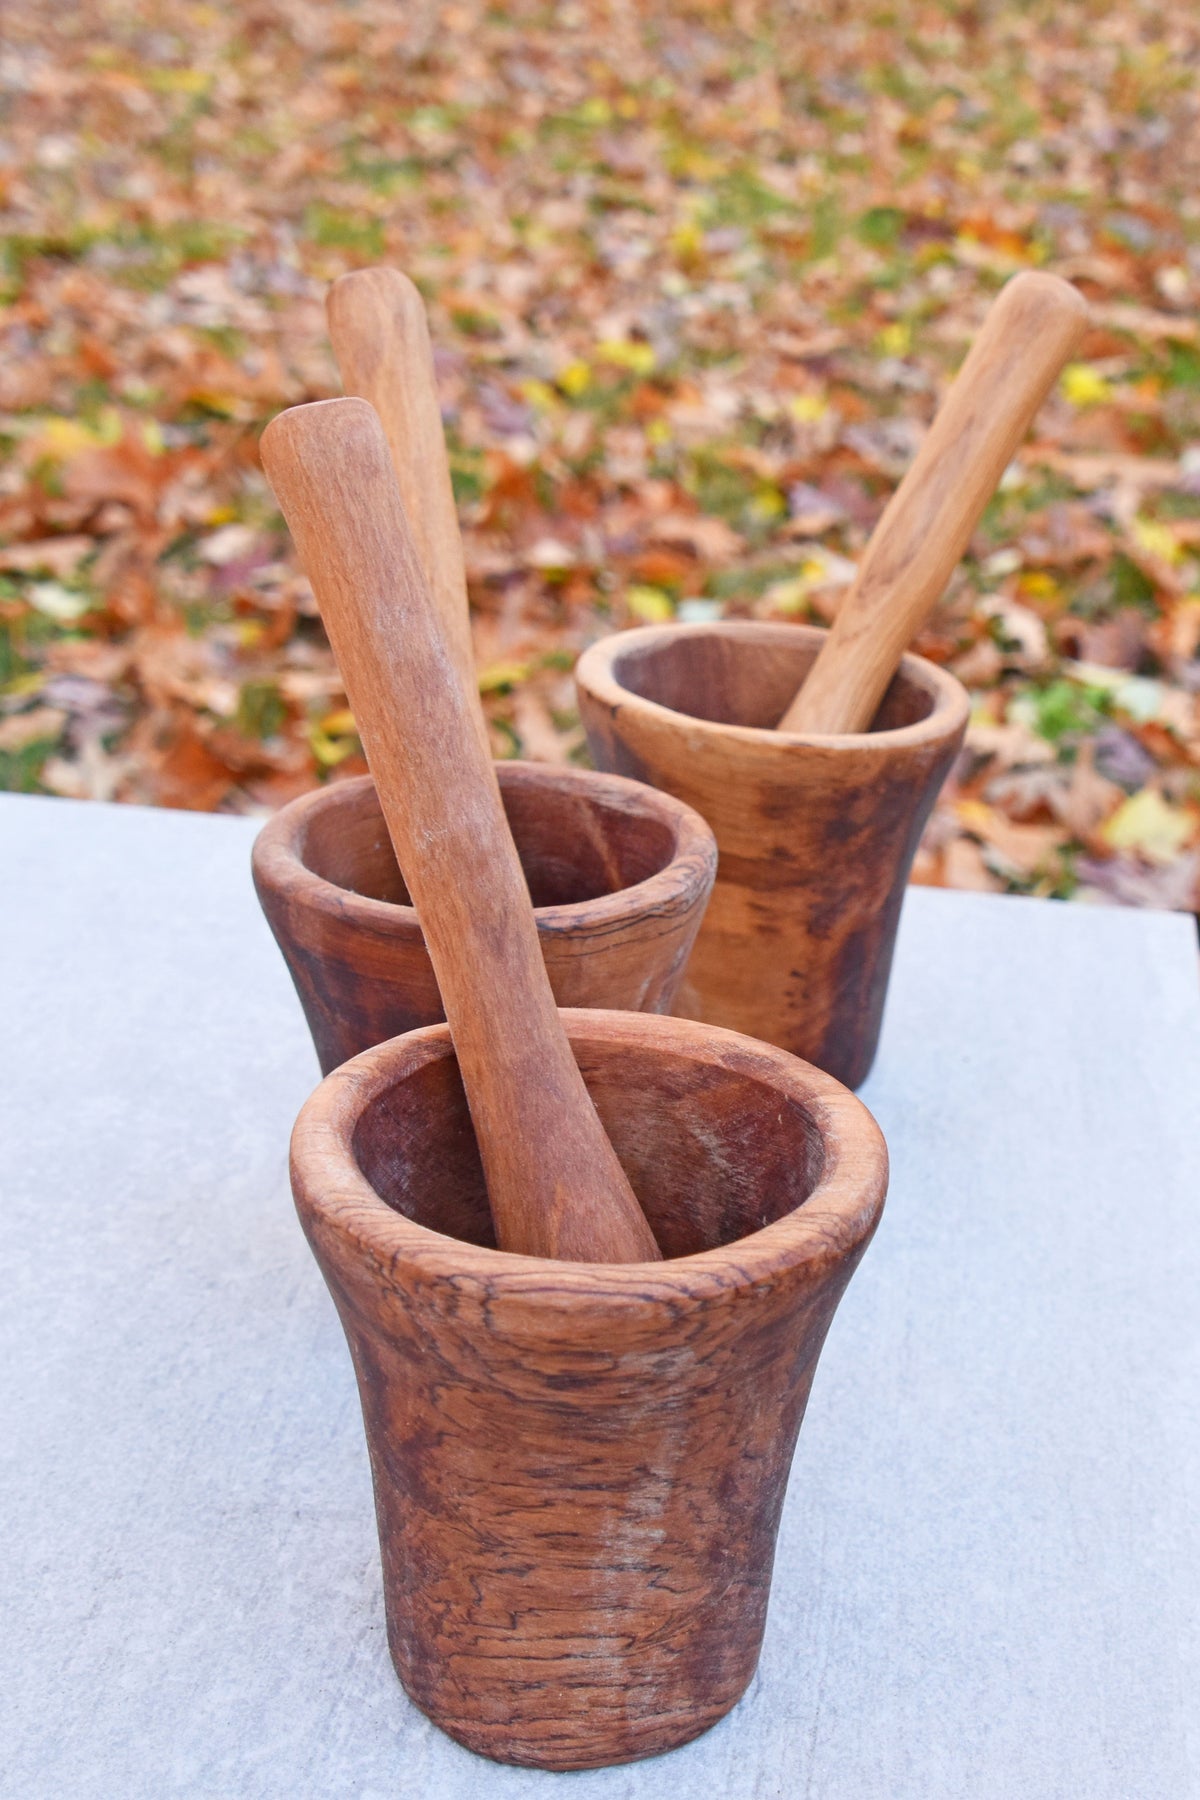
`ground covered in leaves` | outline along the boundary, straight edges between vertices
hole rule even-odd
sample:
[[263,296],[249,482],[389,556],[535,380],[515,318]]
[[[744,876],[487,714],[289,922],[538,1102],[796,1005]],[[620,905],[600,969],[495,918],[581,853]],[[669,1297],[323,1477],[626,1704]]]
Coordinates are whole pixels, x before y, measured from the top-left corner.
[[9,11],[0,60],[0,786],[174,806],[259,811],[364,764],[335,668],[256,456],[257,434],[277,408],[339,391],[324,335],[323,291],[345,269],[388,260],[413,275],[428,299],[467,553],[481,682],[499,754],[581,758],[569,669],[584,643],[631,622],[728,616],[828,620],[878,515],[1000,282],[1023,266],[1049,267],[1078,283],[1094,308],[1094,327],[1014,464],[919,649],[958,672],[975,699],[968,749],[928,831],[916,872],[925,881],[1200,909],[1200,12],[1186,0],[905,6],[668,0],[346,2],[91,0]]

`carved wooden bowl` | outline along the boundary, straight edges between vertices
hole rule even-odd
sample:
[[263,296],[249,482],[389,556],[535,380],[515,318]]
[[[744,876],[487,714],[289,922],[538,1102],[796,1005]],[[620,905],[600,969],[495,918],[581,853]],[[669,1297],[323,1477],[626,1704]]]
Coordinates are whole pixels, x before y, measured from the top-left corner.
[[634,1265],[557,1263],[494,1250],[482,1173],[446,1026],[431,1027],[368,1050],[330,1075],[304,1107],[293,1134],[292,1179],[299,1215],[343,1320],[358,1378],[374,1479],[391,1654],[406,1692],[440,1727],[469,1748],[502,1761],[566,1770],[628,1761],[672,1748],[703,1732],[734,1705],[754,1673],[763,1632],[777,1528],[792,1456],[820,1349],[837,1304],[879,1220],[887,1182],[887,1151],[869,1112],[835,1080],[777,1049],[691,1021],[604,1011],[566,1011],[562,1017],[594,1101],[669,1261]]
[[855,1087],[865,1078],[874,1059],[905,886],[923,826],[963,741],[970,699],[957,679],[923,659],[905,655],[869,733],[807,737],[772,730],[816,655],[825,633],[815,628],[772,623],[730,622],[635,629],[606,638],[584,652],[575,674],[592,757],[599,767],[650,783],[695,807],[713,827],[719,849],[717,883],[675,1004],[676,1012],[748,1033],[795,1052]]
[[[502,797],[533,900],[548,972],[559,1005],[669,1012],[710,891],[716,866],[716,846],[705,822],[688,806],[633,782],[584,770],[509,761],[496,765]],[[445,1017],[432,967],[389,840],[373,782],[368,775],[318,790],[289,804],[264,826],[253,848],[253,873],[259,899],[291,973],[308,1022],[323,1074],[370,1045]]]

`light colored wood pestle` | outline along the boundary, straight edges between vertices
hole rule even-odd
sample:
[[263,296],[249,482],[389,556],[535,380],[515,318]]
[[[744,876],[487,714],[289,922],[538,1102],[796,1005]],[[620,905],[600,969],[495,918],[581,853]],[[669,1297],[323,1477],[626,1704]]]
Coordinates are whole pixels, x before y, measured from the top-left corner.
[[1078,344],[1088,318],[1087,303],[1070,283],[1044,272],[1023,272],[1009,281],[998,296],[917,455],[875,529],[857,573],[812,668],[779,723],[780,731],[826,734],[867,731],[904,652],[941,595],[1007,465],[1066,361]]
[[361,733],[397,858],[418,914],[439,985],[482,1158],[498,1241],[505,1250],[572,1261],[631,1262],[659,1259],[658,1247],[596,1113],[562,1027],[543,963],[527,887],[505,817],[492,761],[480,740],[411,536],[381,422],[365,400],[349,398],[296,407],[276,417],[261,439],[262,458],[316,595]]
[[488,741],[473,657],[464,556],[445,443],[428,323],[423,300],[413,282],[396,269],[378,267],[350,272],[334,282],[327,296],[327,318],[331,344],[346,393],[367,400],[380,415],[417,554],[434,598],[451,658],[463,681],[483,740]]

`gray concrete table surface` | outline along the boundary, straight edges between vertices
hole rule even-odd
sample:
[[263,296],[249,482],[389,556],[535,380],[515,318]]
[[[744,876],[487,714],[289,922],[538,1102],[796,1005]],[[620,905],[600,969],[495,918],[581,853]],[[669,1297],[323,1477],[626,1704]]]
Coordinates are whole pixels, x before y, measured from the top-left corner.
[[445,1738],[405,1700],[387,1659],[368,1469],[349,1360],[337,1320],[290,1207],[287,1132],[317,1073],[300,1012],[248,881],[251,822],[3,795],[0,799],[0,1120],[3,1149],[0,1789],[6,1800],[266,1800],[572,1796],[582,1800],[710,1794],[754,1800],[1185,1800],[1200,1793],[1200,1215],[1200,1021],[1194,929],[1187,918],[917,890],[908,895],[881,1056],[864,1094],[889,1138],[894,1178],[883,1225],[833,1324],[796,1456],[760,1673],[735,1713],[693,1746],[644,1764],[565,1778],[482,1763]]

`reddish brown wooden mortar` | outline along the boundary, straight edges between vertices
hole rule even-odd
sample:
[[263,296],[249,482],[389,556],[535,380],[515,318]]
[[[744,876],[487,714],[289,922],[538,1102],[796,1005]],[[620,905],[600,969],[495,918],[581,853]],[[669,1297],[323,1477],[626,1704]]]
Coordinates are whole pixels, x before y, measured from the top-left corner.
[[[716,847],[707,825],[691,808],[640,784],[584,770],[506,761],[496,765],[502,796],[532,897],[547,968],[559,1005],[669,1012],[706,904],[716,867]],[[432,967],[393,852],[370,776],[320,789],[291,803],[264,826],[253,849],[253,873],[258,896],[288,966],[308,1021],[323,1074],[374,1043],[445,1017]]]
[[886,1190],[887,1154],[871,1115],[834,1080],[774,1048],[686,1020],[580,1010],[562,1015],[590,1092],[668,1261],[634,1266],[550,1262],[496,1252],[475,1142],[444,1025],[368,1050],[329,1077],[303,1109],[293,1139],[293,1183],[299,1215],[343,1319],[358,1377],[374,1478],[391,1653],[406,1691],[441,1727],[469,1748],[503,1761],[567,1770],[632,1760],[683,1744],[722,1717],[745,1690],[759,1657],[780,1508],[816,1362],[837,1303],[877,1224]]
[[866,1078],[876,1050],[904,890],[922,829],[964,738],[969,697],[953,676],[920,658],[905,656],[869,733],[811,738],[772,729],[814,659],[825,634],[814,628],[764,622],[640,628],[604,639],[583,654],[576,671],[581,711],[596,765],[650,783],[695,807],[712,825],[720,851],[714,892],[674,1006],[677,1012],[765,1039],[812,1061],[852,1087]]

